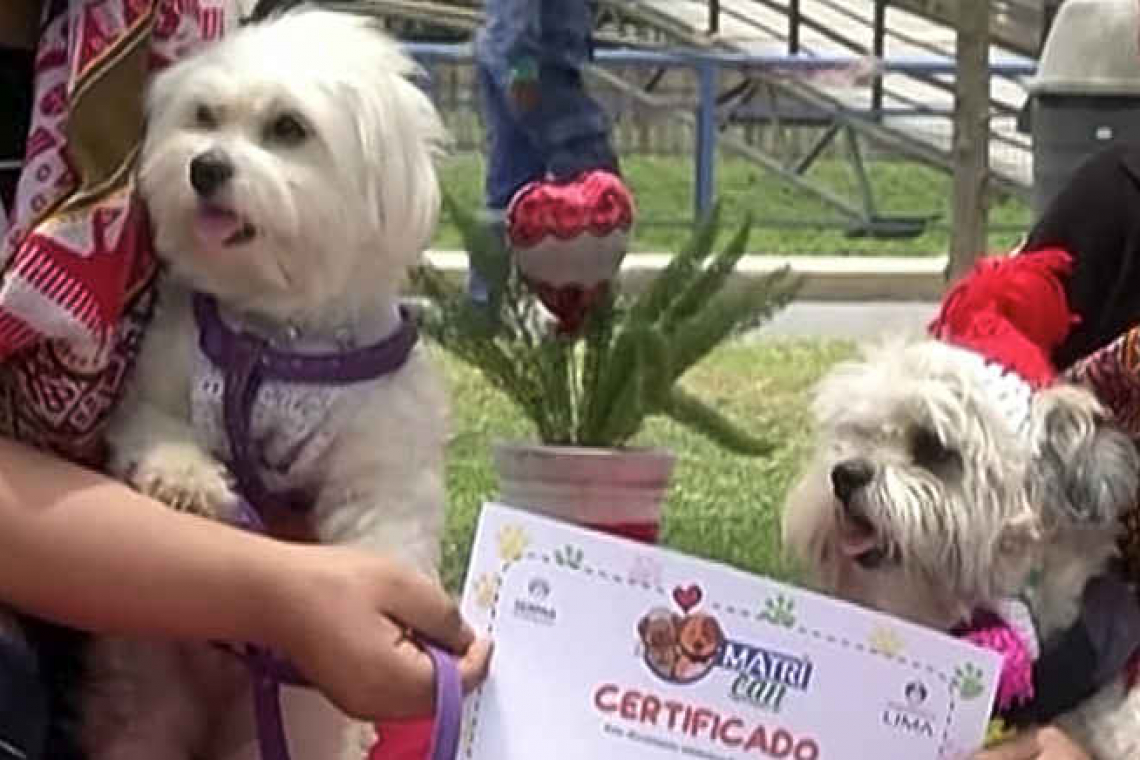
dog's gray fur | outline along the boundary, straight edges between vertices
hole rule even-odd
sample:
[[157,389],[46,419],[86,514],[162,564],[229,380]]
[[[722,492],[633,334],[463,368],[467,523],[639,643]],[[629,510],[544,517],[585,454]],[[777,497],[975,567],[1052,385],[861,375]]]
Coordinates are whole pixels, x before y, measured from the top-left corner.
[[[783,522],[785,545],[804,566],[818,589],[944,631],[965,620],[973,610],[1012,596],[1024,596],[1032,610],[1043,646],[1076,620],[1085,583],[1104,569],[1116,551],[1120,515],[1135,506],[1140,479],[1140,458],[1132,441],[1114,426],[1094,396],[1083,388],[1060,383],[1030,396],[1027,428],[1013,430],[976,372],[978,356],[932,339],[886,344],[834,369],[817,388],[813,410],[819,434],[816,452],[787,499]],[[1140,700],[1116,683],[1061,722],[1101,759],[1140,758]]]

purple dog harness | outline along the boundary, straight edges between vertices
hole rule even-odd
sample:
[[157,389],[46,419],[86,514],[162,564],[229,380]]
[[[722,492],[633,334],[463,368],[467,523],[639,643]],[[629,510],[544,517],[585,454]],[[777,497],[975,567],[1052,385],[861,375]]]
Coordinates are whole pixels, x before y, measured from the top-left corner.
[[[230,444],[232,473],[244,498],[237,525],[248,530],[264,533],[266,528],[259,508],[275,501],[296,508],[305,508],[297,493],[272,493],[260,476],[250,434],[250,413],[263,381],[318,384],[346,384],[362,382],[394,372],[404,365],[418,340],[417,328],[407,312],[401,309],[401,324],[393,335],[371,346],[330,354],[287,353],[275,348],[259,336],[231,329],[222,319],[214,298],[196,293],[194,303],[201,352],[224,374],[223,404],[226,433]],[[226,645],[227,649],[243,659],[252,673],[256,722],[261,760],[290,760],[279,696],[281,686],[311,686],[292,665],[266,649],[251,645],[239,648]],[[462,691],[458,670],[452,657],[440,649],[427,643],[424,648],[435,666],[435,724],[431,743],[430,760],[453,760],[457,752],[461,717]]]

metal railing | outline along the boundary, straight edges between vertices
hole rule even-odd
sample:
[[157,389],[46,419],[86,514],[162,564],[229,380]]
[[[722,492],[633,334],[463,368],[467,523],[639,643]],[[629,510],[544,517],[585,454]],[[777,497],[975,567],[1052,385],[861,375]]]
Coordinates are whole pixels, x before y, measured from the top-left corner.
[[[1043,43],[1051,22],[1063,0],[988,0],[991,4],[991,30],[994,42],[1024,55],[1036,55]],[[871,0],[874,5],[874,15],[877,20],[885,17],[887,6],[900,9],[948,26],[953,26],[956,16],[956,7],[963,2],[975,2],[979,0]],[[804,23],[800,0],[780,0],[787,15],[787,27],[788,53],[799,53],[800,30]],[[715,34],[721,25],[721,9],[719,0],[708,0],[708,31]],[[881,38],[884,22],[878,21],[875,25],[874,38]]]
[[[718,146],[721,140],[718,112],[719,88],[723,73],[728,70],[776,73],[792,75],[841,69],[861,64],[862,59],[849,56],[761,55],[691,49],[670,51],[618,49],[602,49],[597,52],[596,63],[603,67],[629,67],[653,69],[679,67],[694,71],[697,85],[696,103],[690,118],[694,134],[693,157],[693,193],[695,218],[701,218],[712,206],[715,194]],[[837,108],[833,115],[837,120],[807,153],[791,165],[781,165],[757,150],[746,148],[737,152],[802,189],[815,193],[823,202],[847,216],[871,224],[877,223],[861,157],[856,162],[864,196],[862,204],[854,205],[805,181],[802,175],[822,151],[843,129],[838,119],[874,122],[884,117],[951,115],[946,111],[917,104],[900,108]],[[891,73],[917,75],[952,74],[956,69],[956,62],[944,57],[887,58],[880,62],[878,76]],[[422,63],[464,64],[473,61],[473,51],[469,45],[421,43],[407,43],[406,49]],[[1014,77],[1030,76],[1035,73],[1036,65],[1028,61],[993,62],[990,71],[995,75]],[[19,161],[0,156],[0,170],[18,169]]]
[[[697,50],[681,50],[670,52],[640,50],[606,49],[597,51],[596,64],[609,67],[641,67],[655,69],[666,67],[683,67],[695,71],[697,82],[697,104],[695,110],[694,179],[694,212],[699,217],[712,207],[716,180],[716,158],[719,136],[717,110],[720,78],[724,70],[763,70],[792,74],[835,70],[860,65],[861,59],[849,56],[759,55]],[[879,75],[892,73],[918,75],[953,74],[957,65],[951,58],[932,57],[888,58],[880,62]],[[411,44],[406,47],[422,63],[440,62],[462,63],[471,61],[473,54],[469,45]],[[931,115],[931,109],[917,106],[912,109],[848,109],[838,112],[844,116],[872,120],[888,115]],[[1037,66],[1028,60],[991,63],[991,74],[1012,77],[1032,76]]]

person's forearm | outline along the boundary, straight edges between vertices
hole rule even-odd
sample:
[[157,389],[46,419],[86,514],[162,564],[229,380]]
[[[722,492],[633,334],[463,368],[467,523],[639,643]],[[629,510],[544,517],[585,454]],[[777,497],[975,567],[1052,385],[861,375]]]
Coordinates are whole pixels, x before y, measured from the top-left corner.
[[263,640],[272,633],[270,607],[281,565],[290,561],[289,546],[167,509],[120,484],[0,438],[0,600],[30,614],[93,631],[188,637]]

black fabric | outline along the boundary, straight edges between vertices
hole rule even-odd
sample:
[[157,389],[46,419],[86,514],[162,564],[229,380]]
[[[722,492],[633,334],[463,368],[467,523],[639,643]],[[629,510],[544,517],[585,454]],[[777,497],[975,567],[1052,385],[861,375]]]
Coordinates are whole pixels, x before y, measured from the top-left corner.
[[1081,166],[1067,185],[1054,199],[1027,237],[1025,251],[1051,247],[1062,247],[1075,257],[1074,268],[1066,288],[1071,310],[1080,317],[1080,322],[1053,355],[1053,360],[1059,371],[1067,369],[1072,363],[1106,345],[1140,321],[1140,145],[1121,143],[1098,153]]
[[29,637],[38,655],[42,684],[45,690],[49,717],[45,739],[45,759],[50,760],[85,760],[79,742],[80,710],[80,697],[85,676],[85,658],[91,638],[89,634],[37,621],[29,621],[27,625]]
[[1079,623],[1070,629],[1039,658],[1033,669],[1034,698],[1029,704],[1010,709],[1002,715],[1012,726],[1021,727],[1036,724],[1047,724],[1060,715],[1072,709],[1091,696],[1099,689],[1092,674],[1097,670],[1097,652],[1087,629],[1083,623]]
[[[33,90],[34,51],[8,48],[0,46],[0,161],[22,160],[32,111]],[[11,210],[19,173],[19,169],[0,169],[0,202],[6,210]]]
[[1094,578],[1087,585],[1083,594],[1081,619],[1096,654],[1097,663],[1092,678],[1095,685],[1099,688],[1107,685],[1118,677],[1126,668],[1131,658],[1140,647],[1140,601],[1133,586],[1124,580],[1124,567],[1116,567],[1113,571]]
[[1035,698],[1032,703],[1009,712],[1005,717],[1016,725],[1048,722],[1078,705],[1112,682],[1124,672],[1130,659],[1140,646],[1140,601],[1133,586],[1125,581],[1119,568],[1115,568],[1089,581],[1083,592],[1080,617],[1074,626],[1055,641],[1050,641],[1033,667]]
[[48,697],[38,669],[35,652],[22,642],[2,640],[0,644],[0,760],[40,760],[50,756],[45,753],[45,742],[48,720]]
[[303,0],[258,0],[255,6],[244,20],[250,22],[257,22],[262,21],[277,13],[289,10],[299,5]]

